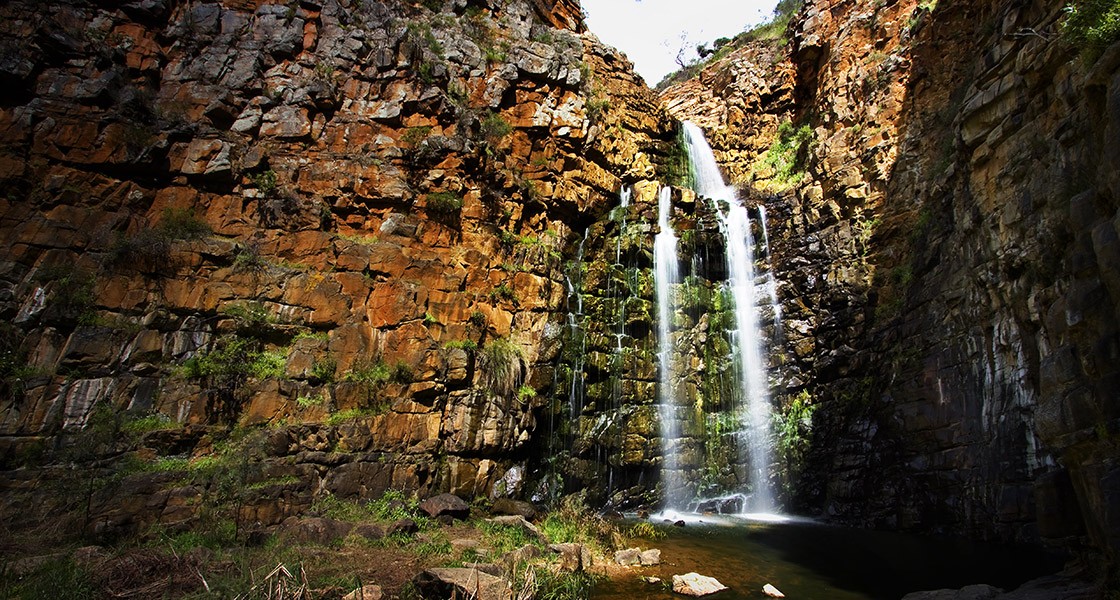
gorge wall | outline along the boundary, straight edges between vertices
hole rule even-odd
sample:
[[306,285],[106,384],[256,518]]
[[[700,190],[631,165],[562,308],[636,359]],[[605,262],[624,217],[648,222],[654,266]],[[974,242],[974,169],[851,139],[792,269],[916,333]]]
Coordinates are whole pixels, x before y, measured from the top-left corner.
[[[880,527],[967,534],[984,539],[1050,540],[1111,555],[1116,551],[1115,390],[1117,341],[1117,162],[1112,137],[1118,122],[1118,48],[1089,63],[1061,36],[1062,4],[1045,2],[888,2],[808,2],[793,26],[788,49],[756,41],[717,57],[694,78],[662,92],[670,113],[705,127],[730,178],[772,215],[772,238],[784,305],[786,345],[774,350],[786,359],[774,387],[786,399],[805,389],[816,403],[810,452],[795,497],[803,510]],[[772,158],[791,146],[802,152],[791,169]]]
[[523,467],[549,444],[552,394],[566,299],[565,261],[573,257],[587,226],[610,210],[623,183],[651,180],[674,146],[672,123],[623,57],[584,32],[579,7],[568,1],[230,2],[13,2],[3,6],[3,151],[2,291],[4,392],[0,413],[7,513],[25,516],[73,499],[15,494],[40,488],[78,463],[102,475],[81,526],[111,532],[191,518],[205,489],[152,467],[223,452],[246,430],[261,433],[250,454],[269,465],[254,477],[261,492],[242,510],[265,525],[305,508],[322,493],[375,498],[388,488],[485,496],[495,488],[529,495]]
[[77,502],[43,483],[91,474],[81,527],[109,533],[192,519],[208,490],[174,472],[232,447],[268,467],[252,474],[253,498],[237,510],[267,526],[329,494],[367,499],[390,489],[543,499],[582,488],[596,503],[655,504],[663,496],[652,254],[659,184],[670,183],[684,277],[673,318],[682,425],[681,465],[698,493],[742,486],[723,406],[730,368],[722,244],[710,205],[690,192],[675,116],[701,126],[755,215],[765,208],[783,321],[768,332],[773,397],[794,427],[779,477],[788,506],[864,525],[1010,540],[1048,539],[1110,555],[1117,543],[1116,428],[1119,156],[1120,48],[1088,64],[1060,36],[1061,6],[1040,1],[808,1],[792,25],[788,45],[754,42],[721,53],[696,76],[654,96],[622,56],[587,32],[572,0],[341,0],[181,2],[55,2],[10,2],[1,7],[0,108],[2,387],[0,425],[5,515],[45,512]]

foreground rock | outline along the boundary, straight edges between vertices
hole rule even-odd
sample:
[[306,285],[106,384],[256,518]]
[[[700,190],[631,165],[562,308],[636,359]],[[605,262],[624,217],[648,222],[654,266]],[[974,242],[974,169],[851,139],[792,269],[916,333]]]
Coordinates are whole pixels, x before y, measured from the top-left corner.
[[505,516],[499,516],[487,520],[489,522],[509,527],[515,527],[521,529],[530,535],[542,541],[547,542],[547,539],[541,531],[534,525],[521,516],[515,515],[507,515]]
[[559,566],[562,571],[573,572],[578,572],[583,570],[592,566],[592,558],[590,550],[584,545],[576,543],[562,543],[558,544],[551,544],[548,549],[560,554]]
[[459,597],[480,600],[511,600],[513,595],[508,581],[500,577],[494,576],[473,568],[436,568],[427,570],[416,576],[413,581],[421,597],[430,599]]
[[280,531],[282,536],[292,541],[325,545],[345,537],[349,534],[353,526],[352,524],[327,518],[304,518],[290,517],[281,524]]
[[469,516],[470,508],[466,502],[457,496],[448,493],[444,493],[427,499],[420,503],[419,507],[423,512],[431,517],[435,518],[446,516],[458,519],[465,519]]
[[496,515],[511,515],[520,516],[528,520],[534,519],[537,515],[537,511],[533,504],[528,502],[504,498],[495,500],[491,508],[491,512]]
[[381,600],[383,593],[381,587],[376,585],[365,585],[344,596],[342,600]]
[[763,586],[763,593],[770,597],[777,598],[783,598],[786,596],[780,590],[771,584],[768,583]]
[[1052,600],[1056,599],[1067,600],[1092,600],[1101,597],[1099,592],[1092,583],[1059,575],[1053,575],[1029,581],[1013,591],[1005,592],[999,588],[983,584],[970,585],[960,589],[946,589],[909,593],[902,600]]
[[702,575],[694,572],[683,575],[673,575],[673,592],[695,597],[699,597],[708,595],[729,589],[714,578]]

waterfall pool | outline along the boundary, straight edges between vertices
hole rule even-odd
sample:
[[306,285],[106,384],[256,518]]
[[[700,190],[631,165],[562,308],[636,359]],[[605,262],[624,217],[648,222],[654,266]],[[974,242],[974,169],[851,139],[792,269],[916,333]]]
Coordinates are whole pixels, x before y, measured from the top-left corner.
[[[690,515],[685,527],[663,527],[668,536],[657,541],[639,540],[641,547],[661,549],[660,566],[628,568],[597,585],[590,597],[594,600],[678,599],[685,597],[671,592],[672,575],[693,572],[716,578],[730,589],[711,596],[714,600],[761,599],[768,597],[761,591],[768,582],[791,599],[814,600],[898,600],[909,592],[948,588],[984,583],[1010,590],[1029,580],[1061,570],[1063,559],[1034,546],[990,544],[839,527],[801,519],[714,517]],[[650,584],[641,580],[644,575],[661,578],[662,584]]]

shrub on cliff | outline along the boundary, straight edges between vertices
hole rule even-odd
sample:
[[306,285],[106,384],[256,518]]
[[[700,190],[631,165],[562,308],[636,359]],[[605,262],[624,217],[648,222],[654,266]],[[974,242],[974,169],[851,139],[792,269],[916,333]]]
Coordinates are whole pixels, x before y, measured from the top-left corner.
[[1067,15],[1061,29],[1064,39],[1078,50],[1086,62],[1092,65],[1109,46],[1120,40],[1120,0],[1078,0],[1069,4],[1064,8]]
[[482,350],[480,354],[480,366],[482,374],[482,383],[491,393],[504,397],[511,397],[521,384],[523,378],[522,351],[517,345],[503,338],[498,338],[488,343]]

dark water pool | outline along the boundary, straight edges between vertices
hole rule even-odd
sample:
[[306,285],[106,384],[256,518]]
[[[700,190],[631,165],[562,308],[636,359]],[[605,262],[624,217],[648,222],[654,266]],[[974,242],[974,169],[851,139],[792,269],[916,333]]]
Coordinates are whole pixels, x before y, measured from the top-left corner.
[[668,538],[642,543],[662,550],[662,565],[654,567],[632,568],[632,574],[597,585],[591,597],[596,600],[678,599],[668,587],[640,581],[639,576],[654,576],[671,583],[672,575],[694,572],[714,577],[731,589],[711,597],[715,600],[766,598],[761,589],[769,582],[791,599],[814,600],[897,600],[909,592],[985,583],[1006,589],[1016,588],[1025,581],[1061,570],[1062,558],[1033,547],[932,539],[893,533],[862,530],[823,525],[809,521],[759,522],[733,518],[707,518],[683,528],[667,527]]

